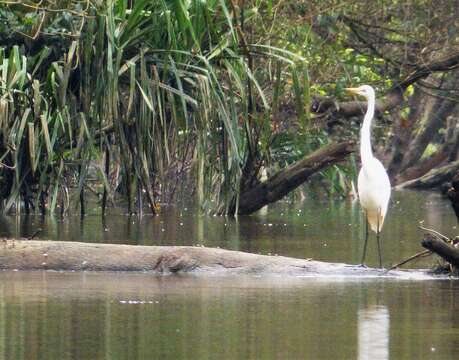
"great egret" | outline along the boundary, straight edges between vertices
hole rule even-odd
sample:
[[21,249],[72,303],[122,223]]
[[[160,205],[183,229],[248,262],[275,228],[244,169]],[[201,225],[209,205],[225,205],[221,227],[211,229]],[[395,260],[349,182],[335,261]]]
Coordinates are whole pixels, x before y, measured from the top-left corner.
[[364,265],[368,236],[369,235],[368,226],[376,233],[380,267],[382,267],[382,260],[380,244],[380,232],[382,228],[386,214],[391,192],[391,187],[389,178],[385,169],[381,162],[373,156],[371,144],[371,123],[374,115],[375,107],[375,93],[373,88],[368,85],[363,85],[357,88],[347,88],[346,90],[352,93],[365,97],[367,101],[367,109],[360,132],[360,144],[361,168],[358,178],[358,188],[359,200],[366,216],[366,227],[365,240],[361,264]]

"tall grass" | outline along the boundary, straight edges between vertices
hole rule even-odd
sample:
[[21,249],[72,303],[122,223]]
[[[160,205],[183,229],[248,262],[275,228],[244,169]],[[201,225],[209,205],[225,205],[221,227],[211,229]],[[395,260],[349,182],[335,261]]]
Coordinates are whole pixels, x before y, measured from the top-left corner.
[[[292,93],[297,99],[297,108],[303,125],[308,121],[304,108],[309,100],[307,71],[300,64],[302,59],[287,51],[266,44],[254,43],[250,35],[257,19],[256,2],[252,8],[242,9],[221,0],[200,1],[170,0],[137,0],[132,2],[113,0],[83,8],[80,2],[68,2],[69,9],[50,13],[39,6],[35,11],[36,22],[46,15],[41,30],[47,32],[36,39],[24,41],[16,46],[5,46],[0,52],[0,181],[3,212],[40,209],[53,212],[59,207],[62,214],[69,210],[69,187],[77,188],[75,200],[79,201],[81,212],[85,209],[85,192],[92,189],[99,194],[104,208],[121,196],[127,200],[129,211],[142,211],[144,200],[154,214],[157,210],[158,194],[172,194],[177,186],[177,178],[191,173],[197,196],[204,208],[225,213],[236,211],[239,194],[246,181],[257,181],[263,159],[269,156],[269,143],[272,131],[271,121],[278,111],[281,94],[285,91],[286,79],[293,79]],[[93,189],[87,180],[95,176],[100,188]],[[29,44],[39,40],[47,45],[38,50]],[[32,11],[16,5],[15,11]],[[54,32],[56,24],[67,27]],[[30,30],[30,36],[37,27],[36,23]]]

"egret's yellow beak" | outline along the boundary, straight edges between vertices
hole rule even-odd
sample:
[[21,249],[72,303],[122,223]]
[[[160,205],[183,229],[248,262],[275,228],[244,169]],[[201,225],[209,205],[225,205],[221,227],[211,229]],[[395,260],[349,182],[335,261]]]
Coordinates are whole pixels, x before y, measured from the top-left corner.
[[359,89],[357,88],[345,88],[345,90],[351,93],[355,94],[359,94]]

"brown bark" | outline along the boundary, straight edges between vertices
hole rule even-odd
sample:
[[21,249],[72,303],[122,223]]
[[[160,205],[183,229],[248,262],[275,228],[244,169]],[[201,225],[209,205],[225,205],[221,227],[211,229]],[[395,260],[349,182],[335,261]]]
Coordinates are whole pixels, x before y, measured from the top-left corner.
[[409,145],[409,151],[405,156],[402,166],[402,170],[410,168],[418,162],[423,154],[428,144],[429,144],[440,128],[446,124],[446,119],[456,107],[457,103],[454,100],[444,99],[438,108],[434,108],[427,121],[422,127],[422,129]]
[[444,142],[437,152],[426,158],[420,161],[414,166],[406,170],[399,178],[402,181],[406,181],[418,178],[424,175],[434,168],[444,165],[448,162],[455,162],[457,155],[457,151],[459,147],[459,127],[457,124],[457,118],[453,117],[449,117],[447,120],[447,129],[444,138],[445,138]]
[[301,160],[280,171],[267,180],[244,192],[240,196],[238,214],[243,215],[253,213],[268,204],[277,201],[306,181],[308,178],[326,167],[341,161],[354,151],[354,141],[346,141],[337,144],[333,144],[318,150]]
[[[305,259],[300,259],[278,256],[261,255],[213,248],[182,246],[145,246],[89,243],[52,241],[15,240],[14,247],[9,239],[0,249],[0,269],[7,270],[44,270],[67,271],[132,271],[158,273],[189,273],[232,274],[306,276],[356,276],[381,275],[385,273],[384,269],[365,268],[358,265],[348,265],[340,263],[330,263]],[[410,276],[411,272],[396,271],[389,274],[392,276]]]
[[407,117],[399,116],[393,127],[393,136],[389,146],[390,155],[387,167],[388,174],[392,181],[399,172],[401,168],[403,160],[407,150],[415,124],[422,115],[426,107],[431,107],[433,103],[434,98],[425,98],[424,94],[419,89],[415,89],[414,95],[410,97],[408,104],[410,111],[409,115]]
[[457,269],[459,265],[459,250],[434,236],[430,234],[426,234],[424,238],[421,243],[423,247],[435,253],[441,257]]

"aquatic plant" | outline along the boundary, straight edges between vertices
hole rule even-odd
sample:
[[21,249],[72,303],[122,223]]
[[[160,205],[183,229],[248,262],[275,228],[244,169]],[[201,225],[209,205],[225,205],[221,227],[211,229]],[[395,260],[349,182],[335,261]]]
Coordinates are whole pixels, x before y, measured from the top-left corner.
[[[304,60],[291,52],[262,43],[250,43],[250,27],[261,11],[269,11],[269,4],[244,9],[223,1],[118,1],[103,3],[66,2],[66,8],[55,9],[52,5],[15,5],[1,12],[13,26],[25,36],[2,39],[5,45],[0,54],[0,72],[2,81],[0,91],[0,152],[2,165],[0,175],[4,212],[23,207],[28,212],[38,206],[42,210],[67,212],[71,201],[70,188],[75,188],[81,211],[85,211],[85,192],[89,189],[101,198],[103,209],[119,195],[127,199],[128,209],[133,212],[135,202],[140,213],[145,199],[152,212],[156,212],[158,193],[171,198],[180,178],[192,173],[191,185],[204,208],[225,213],[237,204],[239,191],[259,176],[260,168],[269,155],[269,146],[273,133],[271,121],[278,111],[282,92],[286,91],[297,99],[300,118],[304,118],[304,97],[308,84],[306,69],[297,65]],[[29,21],[20,21],[25,13]],[[288,78],[294,84],[286,87]]]

